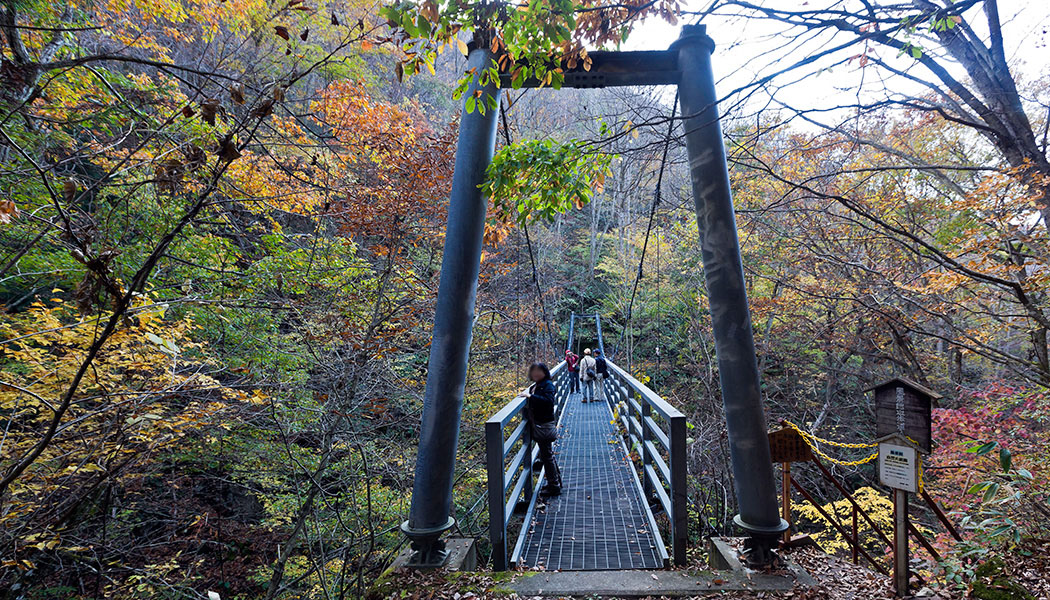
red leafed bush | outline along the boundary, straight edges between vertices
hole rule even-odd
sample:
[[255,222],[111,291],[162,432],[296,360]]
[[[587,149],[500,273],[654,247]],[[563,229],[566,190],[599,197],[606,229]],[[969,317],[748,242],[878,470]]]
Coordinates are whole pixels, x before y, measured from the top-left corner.
[[1033,475],[1029,492],[1044,502],[1050,489],[1047,469],[1050,465],[1050,436],[1046,433],[1050,422],[1050,400],[1045,389],[1035,389],[994,383],[981,389],[964,391],[959,397],[958,408],[940,408],[933,411],[932,427],[936,448],[927,463],[927,479],[930,487],[950,510],[968,511],[981,497],[966,492],[975,484],[1002,470],[1000,464],[977,454],[976,448],[994,441],[997,451],[1010,453],[1012,469],[1023,469]]

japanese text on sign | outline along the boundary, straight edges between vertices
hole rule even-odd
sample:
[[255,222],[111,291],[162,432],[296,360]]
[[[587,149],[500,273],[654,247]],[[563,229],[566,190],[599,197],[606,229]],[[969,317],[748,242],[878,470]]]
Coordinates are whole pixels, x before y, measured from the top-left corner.
[[917,449],[907,446],[884,442],[879,444],[879,476],[882,483],[889,487],[914,493],[918,491],[918,475],[919,467]]

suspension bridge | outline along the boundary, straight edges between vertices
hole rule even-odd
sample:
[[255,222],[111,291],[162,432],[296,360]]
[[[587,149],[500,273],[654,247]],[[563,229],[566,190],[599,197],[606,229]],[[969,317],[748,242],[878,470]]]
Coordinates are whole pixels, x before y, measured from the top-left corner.
[[[494,569],[520,565],[555,569],[653,568],[685,562],[687,537],[685,435],[685,418],[653,391],[611,362],[604,404],[584,404],[568,390],[568,374],[563,364],[553,370],[558,391],[561,438],[558,449],[566,476],[564,496],[541,502],[536,493],[532,446],[520,417],[524,398],[511,401],[486,423],[490,528]],[[748,535],[749,562],[770,565],[778,538],[789,526],[781,517],[776,496],[749,311],[711,59],[714,44],[703,25],[687,25],[667,51],[591,52],[585,65],[564,69],[562,87],[579,88],[675,84],[689,165],[728,436],[738,512],[733,521]],[[475,111],[470,104],[461,116],[430,353],[411,506],[402,530],[413,544],[412,567],[443,566],[448,555],[442,535],[455,526],[452,497],[463,395],[469,357],[487,203],[481,188],[494,153],[499,111]],[[502,88],[510,86],[511,68],[497,81],[475,77],[464,97],[490,96],[498,106]],[[472,43],[467,68],[486,73],[495,57],[486,43]],[[540,80],[526,79],[523,87],[542,87]],[[516,524],[515,510],[524,507],[524,518]],[[658,184],[650,220],[660,199]],[[508,533],[518,528],[514,543],[508,543]],[[596,346],[604,346],[599,332]]]

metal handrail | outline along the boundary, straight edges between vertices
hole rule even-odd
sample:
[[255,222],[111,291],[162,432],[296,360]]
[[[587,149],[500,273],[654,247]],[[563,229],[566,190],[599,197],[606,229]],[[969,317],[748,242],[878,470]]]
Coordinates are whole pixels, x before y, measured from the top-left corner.
[[[533,464],[538,453],[522,413],[526,403],[527,388],[485,422],[487,484],[489,501],[490,537],[492,552],[493,570],[502,571],[508,569],[507,540],[507,529],[519,500],[528,503],[531,511],[533,504],[534,473]],[[556,389],[555,417],[559,420],[570,390],[565,361],[550,370]],[[517,423],[509,435],[505,437],[505,431],[512,423]],[[509,466],[506,459],[513,454]]]
[[677,565],[685,565],[688,534],[686,443],[686,420],[684,415],[669,403],[610,360],[606,359],[610,375],[605,381],[605,396],[631,444],[630,449],[638,448],[641,457],[643,489],[647,497],[656,499],[669,518],[673,559]]

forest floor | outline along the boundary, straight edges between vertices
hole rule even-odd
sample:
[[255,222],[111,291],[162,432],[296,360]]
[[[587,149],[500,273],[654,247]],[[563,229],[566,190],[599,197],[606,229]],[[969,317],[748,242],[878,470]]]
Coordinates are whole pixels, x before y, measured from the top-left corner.
[[[777,599],[814,600],[876,600],[894,598],[890,579],[876,572],[810,548],[792,551],[787,557],[808,572],[818,583],[812,587],[798,587],[789,591],[723,591],[696,597],[696,599],[713,598],[730,600]],[[505,588],[515,574],[432,572],[403,571],[395,574],[375,587],[370,598],[374,600],[394,597],[415,600],[447,599],[456,600],[494,600],[520,597]],[[1037,600],[1050,600],[1050,580],[1045,575],[1050,569],[1050,540],[1029,545],[1027,556],[1017,553],[1005,557],[1003,571]],[[966,598],[1021,598],[1025,596],[989,596],[923,588],[914,590],[915,597],[930,600],[960,600]],[[985,583],[995,589],[994,583],[988,578]],[[547,600],[542,597],[530,597],[529,600]],[[663,600],[656,596],[647,600]]]

